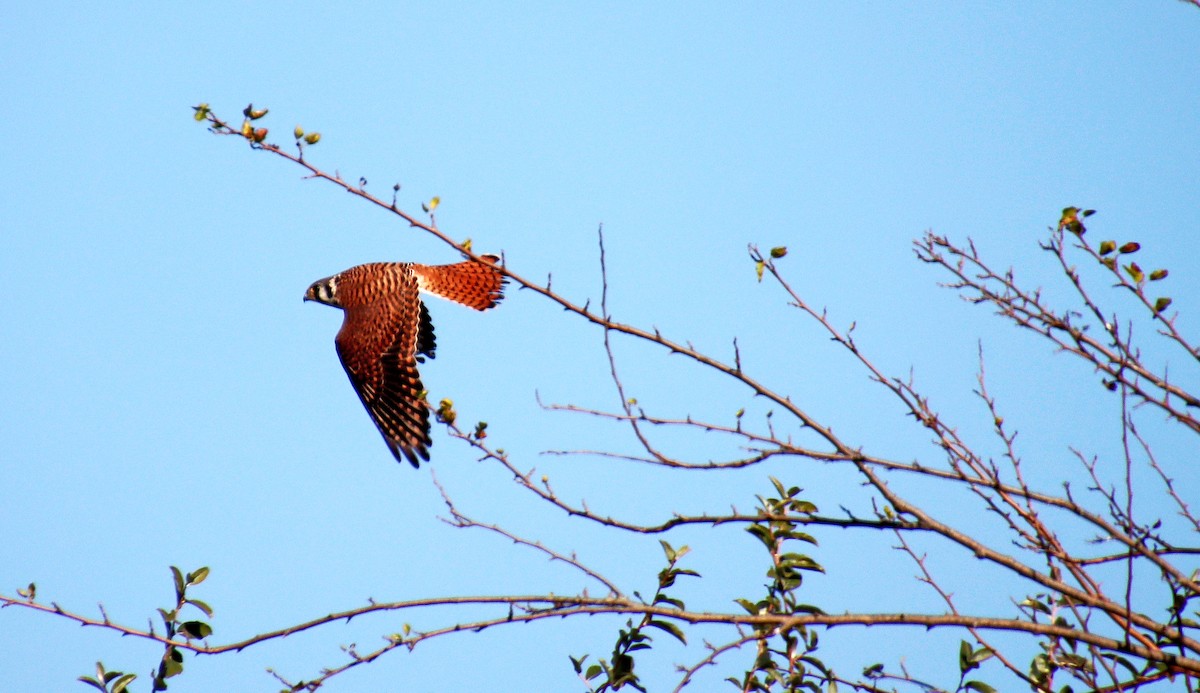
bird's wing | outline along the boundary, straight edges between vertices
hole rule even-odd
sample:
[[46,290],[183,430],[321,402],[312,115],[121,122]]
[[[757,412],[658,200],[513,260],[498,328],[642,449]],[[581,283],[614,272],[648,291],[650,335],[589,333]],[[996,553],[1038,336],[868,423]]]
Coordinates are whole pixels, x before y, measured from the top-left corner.
[[416,281],[408,281],[396,292],[365,304],[346,309],[343,325],[335,340],[338,355],[359,397],[398,461],[402,455],[415,467],[419,467],[419,459],[429,460],[430,432],[429,409],[424,399],[424,389],[417,368],[418,352],[432,356],[434,347],[432,324],[419,298]]

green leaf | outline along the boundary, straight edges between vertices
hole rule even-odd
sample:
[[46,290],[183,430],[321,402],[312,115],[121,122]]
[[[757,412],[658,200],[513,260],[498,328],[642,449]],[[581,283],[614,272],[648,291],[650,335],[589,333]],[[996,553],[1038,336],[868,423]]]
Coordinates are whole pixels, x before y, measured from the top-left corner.
[[169,566],[173,577],[177,601],[182,600],[185,589],[185,584],[183,576],[180,570],[175,566]]
[[1099,254],[1103,256],[1108,254],[1114,251],[1116,247],[1115,241],[1109,240],[1105,240],[1100,243],[1099,250]]
[[1140,267],[1135,263],[1131,263],[1124,268],[1126,272],[1135,283],[1140,284],[1144,281],[1144,275]]
[[121,676],[117,680],[113,682],[111,689],[111,693],[124,693],[129,684],[137,678],[137,675],[132,673],[126,673]]
[[769,528],[760,524],[751,524],[745,530],[758,538],[768,549],[773,549],[775,542],[773,534]]
[[1027,596],[1027,598],[1020,603],[1021,606],[1025,606],[1044,614],[1050,614],[1050,608],[1042,602]]
[[80,676],[77,680],[87,684],[101,691],[106,691],[105,687],[93,678],[86,676]]
[[1172,299],[1167,297],[1161,297],[1155,300],[1154,311],[1156,314],[1162,312],[1172,304]]
[[779,558],[779,566],[813,571],[824,572],[823,568],[816,561],[805,555],[794,553],[785,553]]
[[626,675],[632,673],[634,665],[634,658],[626,654],[614,654],[612,661],[612,670],[615,678],[621,678]]
[[964,684],[964,688],[976,691],[980,693],[995,693],[996,689],[985,683],[978,681],[969,681]]
[[775,247],[770,250],[770,256],[775,259],[782,258],[787,255],[788,250],[786,246],[778,246],[780,247]]
[[1123,667],[1135,677],[1139,676],[1138,669],[1127,658],[1113,654],[1106,654],[1102,653],[1101,656]]
[[213,611],[207,603],[196,599],[189,599],[185,602],[194,606],[204,612],[207,617],[211,618],[213,615]]
[[192,639],[203,639],[209,637],[212,633],[212,629],[209,624],[199,621],[188,621],[180,624],[179,631],[187,638]]
[[1054,665],[1050,660],[1048,656],[1043,653],[1035,656],[1031,662],[1030,671],[1031,675],[1042,680],[1054,669]]
[[161,679],[171,678],[183,672],[183,654],[176,648],[172,647],[163,657],[161,669]]
[[803,532],[791,530],[779,533],[787,539],[795,540],[816,545],[818,544],[817,540],[812,536]]
[[765,261],[760,260],[755,263],[755,269],[757,278],[760,283],[763,278],[764,271],[765,265]]
[[316,132],[312,132],[305,135],[303,139],[306,143],[310,145],[314,145],[320,141],[321,137],[320,133]]
[[260,119],[269,113],[269,109],[259,109],[257,110],[253,110],[247,115],[251,120],[255,120]]
[[668,604],[678,609],[683,610],[685,609],[684,601],[670,597],[664,594],[658,594],[653,601],[653,604],[658,604],[663,603]]
[[1128,242],[1119,247],[1119,252],[1123,254],[1131,254],[1137,252],[1140,248],[1140,244],[1136,242]]
[[1150,273],[1149,277],[1150,281],[1158,281],[1163,279],[1167,277],[1169,273],[1167,269],[1156,269]]
[[601,674],[603,670],[601,666],[596,663],[588,668],[584,675],[586,679],[590,680],[596,678]]
[[[818,510],[818,506],[808,501],[796,499],[789,502],[791,507],[795,512],[806,514],[815,514]],[[814,539],[812,539],[811,543],[815,544],[819,543]]]
[[208,567],[202,567],[193,573],[189,573],[187,577],[187,583],[190,587],[201,583],[208,577],[210,570]]
[[673,636],[686,646],[687,643],[686,638],[684,634],[678,626],[672,622],[660,620],[651,620],[645,625],[665,631]]

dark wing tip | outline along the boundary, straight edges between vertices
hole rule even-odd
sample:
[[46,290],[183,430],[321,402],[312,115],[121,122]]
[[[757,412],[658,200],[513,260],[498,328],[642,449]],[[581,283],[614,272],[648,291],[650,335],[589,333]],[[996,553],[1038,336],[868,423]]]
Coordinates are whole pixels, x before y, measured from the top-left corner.
[[415,446],[411,446],[395,441],[388,439],[385,435],[385,440],[389,449],[398,462],[408,461],[414,469],[419,469],[421,460],[428,462],[430,458],[428,446],[432,445],[432,441],[426,441]]

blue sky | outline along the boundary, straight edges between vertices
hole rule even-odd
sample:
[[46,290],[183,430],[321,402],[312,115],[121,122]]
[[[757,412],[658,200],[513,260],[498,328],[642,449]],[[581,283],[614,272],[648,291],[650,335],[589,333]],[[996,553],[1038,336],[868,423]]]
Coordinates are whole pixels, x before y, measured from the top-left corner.
[[[728,358],[736,335],[747,367],[871,450],[904,460],[932,453],[894,404],[769,286],[755,283],[746,244],[790,247],[783,265],[801,294],[855,333],[886,372],[914,377],[970,433],[988,428],[971,392],[981,339],[993,385],[1034,458],[1067,465],[1066,445],[1118,415],[1086,372],[935,285],[946,278],[913,260],[909,242],[927,229],[977,242],[986,255],[1036,284],[1053,282],[1053,268],[1036,246],[1066,204],[1096,207],[1095,234],[1135,240],[1172,270],[1171,287],[1186,332],[1195,279],[1200,41],[1195,7],[1161,2],[768,4],[737,7],[705,3],[532,4],[262,3],[246,9],[200,4],[13,5],[0,25],[5,220],[0,265],[10,297],[1,304],[0,465],[4,475],[0,592],[36,581],[44,599],[139,626],[171,598],[168,565],[213,568],[199,595],[215,607],[215,640],[226,642],[366,602],[459,593],[578,591],[579,576],[487,533],[449,529],[429,467],[467,513],[580,555],[629,590],[651,591],[661,554],[656,539],[607,533],[539,506],[435,427],[432,465],[417,471],[393,462],[346,382],[331,344],[341,315],[300,299],[309,282],[365,261],[406,260],[435,264],[458,259],[435,240],[276,159],[207,133],[189,117],[199,101],[234,120],[248,101],[272,109],[265,123],[282,142],[295,124],[324,135],[311,160],[384,196],[399,181],[403,207],[440,195],[439,227],[481,250],[503,250],[511,267],[580,301],[599,298],[597,227],[605,228],[612,314]],[[599,334],[528,292],[513,292],[499,310],[480,315],[443,302],[431,304],[440,350],[422,372],[432,398],[453,397],[464,420],[488,420],[494,442],[577,498],[634,520],[660,521],[673,512],[750,508],[772,474],[803,487],[822,508],[859,501],[857,486],[836,470],[782,461],[749,473],[684,476],[594,458],[541,456],[549,449],[633,449],[627,431],[590,419],[540,411],[535,398],[611,409],[616,403]],[[595,618],[437,640],[334,680],[330,690],[432,689],[581,690],[566,655],[608,655],[620,620]],[[95,660],[148,677],[157,648],[9,608],[0,613],[0,690],[77,690]],[[341,661],[340,644],[370,646],[408,620],[420,629],[448,622],[441,613],[362,619],[227,657],[192,659],[171,690],[276,690],[266,666],[298,679]],[[917,609],[942,609],[884,537],[856,544],[833,532],[815,555],[832,573],[812,581],[812,601],[832,610],[887,608],[896,594]],[[622,374],[632,395],[661,414],[725,416],[750,403],[747,393],[641,345],[619,341]],[[763,568],[749,539],[725,528],[673,535],[705,577],[682,595],[696,608],[727,609],[732,597],[758,593]],[[828,657],[850,671],[900,654],[850,629],[825,636]],[[666,643],[642,673],[654,690],[675,685],[673,665],[703,656]],[[954,665],[951,647],[923,646],[909,658],[936,673]],[[857,571],[896,575],[887,594],[845,577]],[[675,440],[681,453],[706,458],[711,440]]]

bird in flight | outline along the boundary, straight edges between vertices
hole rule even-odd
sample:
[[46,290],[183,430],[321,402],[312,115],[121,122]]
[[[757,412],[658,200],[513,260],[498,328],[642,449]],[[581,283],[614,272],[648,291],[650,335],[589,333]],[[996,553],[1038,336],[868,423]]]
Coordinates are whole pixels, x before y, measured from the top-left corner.
[[432,321],[419,293],[424,292],[482,311],[492,308],[501,300],[505,279],[497,267],[500,257],[482,254],[481,261],[471,260],[449,265],[430,266],[414,263],[373,263],[356,266],[311,284],[303,298],[339,308],[344,312],[343,324],[335,339],[336,350],[351,383],[397,461],[405,459],[418,468],[420,459],[429,460],[430,433],[429,410],[416,364],[434,356],[436,345]]

